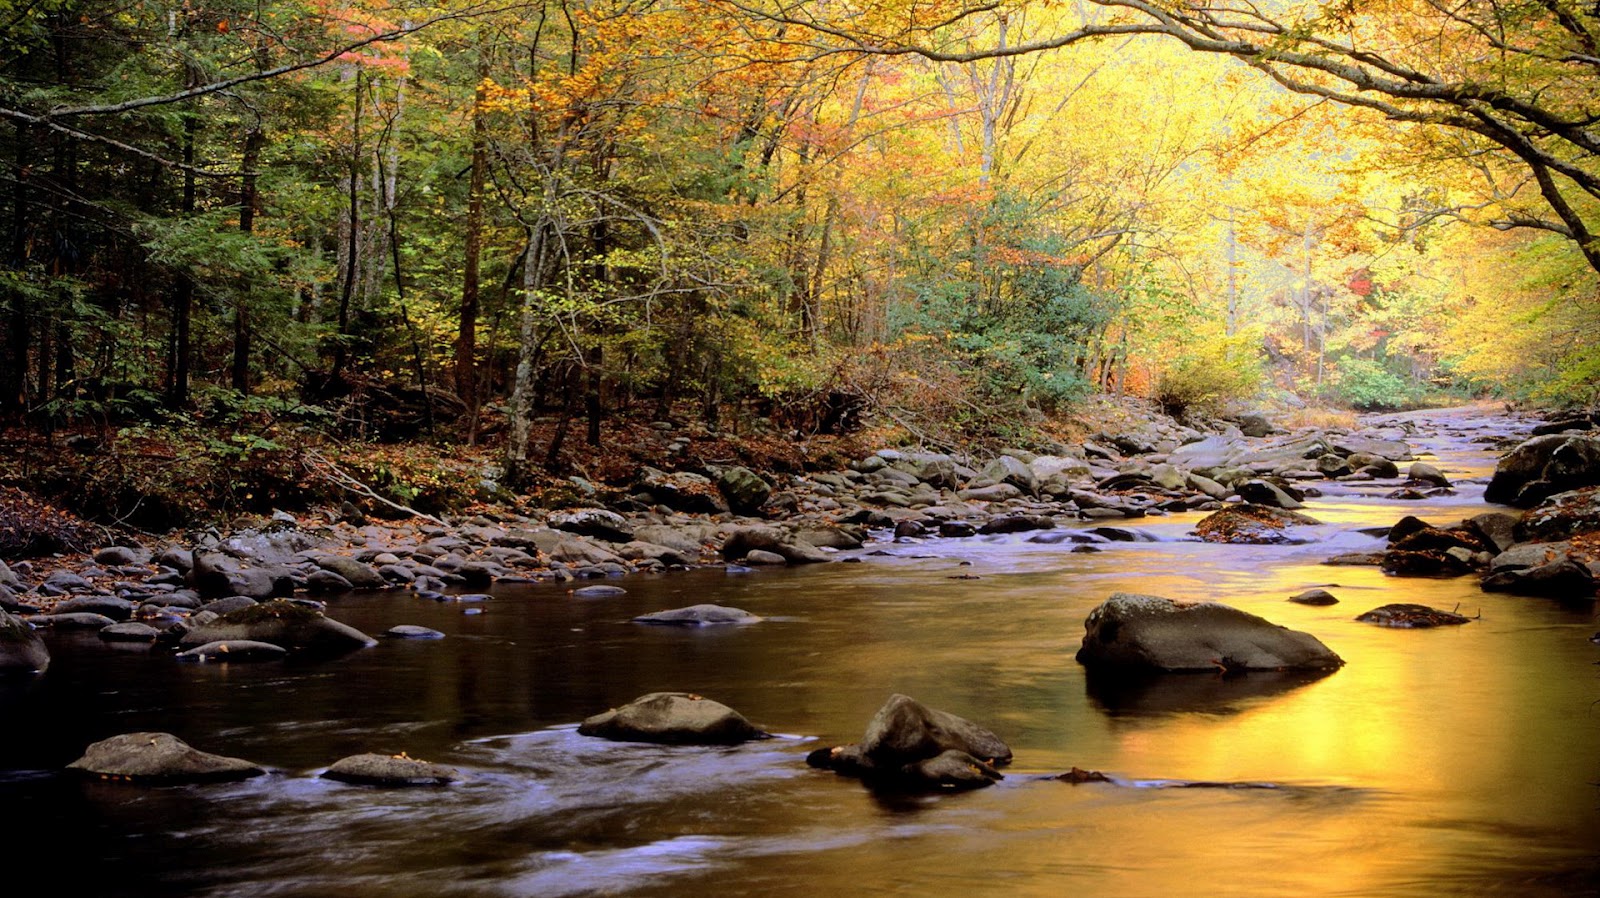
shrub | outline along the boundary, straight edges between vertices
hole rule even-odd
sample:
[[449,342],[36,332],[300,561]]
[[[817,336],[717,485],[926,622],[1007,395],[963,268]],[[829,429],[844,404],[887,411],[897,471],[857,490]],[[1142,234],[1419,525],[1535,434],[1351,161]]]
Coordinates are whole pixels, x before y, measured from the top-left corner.
[[1154,397],[1166,413],[1177,416],[1191,410],[1218,412],[1227,402],[1249,399],[1258,393],[1265,379],[1261,360],[1253,335],[1237,335],[1209,340],[1178,355],[1160,368],[1157,377]]
[[1414,403],[1417,397],[1414,386],[1376,361],[1363,358],[1346,358],[1338,361],[1332,386],[1333,398],[1357,409],[1366,411],[1400,409]]

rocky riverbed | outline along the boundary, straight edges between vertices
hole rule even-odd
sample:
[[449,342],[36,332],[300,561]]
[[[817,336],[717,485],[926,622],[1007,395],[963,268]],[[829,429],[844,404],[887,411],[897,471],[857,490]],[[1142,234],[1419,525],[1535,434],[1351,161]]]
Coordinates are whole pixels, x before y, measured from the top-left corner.
[[[887,447],[836,471],[775,478],[740,467],[672,472],[644,468],[633,488],[604,506],[476,515],[458,520],[387,523],[312,520],[279,513],[261,527],[163,540],[124,540],[86,555],[0,563],[0,607],[32,627],[95,628],[108,643],[162,643],[193,650],[202,644],[188,634],[252,603],[285,597],[313,608],[352,590],[408,588],[424,599],[461,603],[470,614],[494,583],[595,580],[708,565],[796,565],[871,558],[873,545],[894,541],[1032,532],[1035,542],[1073,542],[1079,551],[1095,551],[1097,544],[1142,538],[1118,522],[1180,511],[1214,511],[1195,528],[1196,538],[1211,542],[1278,543],[1297,541],[1296,526],[1317,523],[1297,509],[1327,483],[1367,485],[1400,502],[1447,494],[1454,488],[1442,471],[1413,454],[1411,420],[1395,417],[1349,431],[1318,429],[1283,430],[1255,415],[1203,431],[1157,416],[1130,430],[1039,453],[1014,450],[983,458]],[[1498,438],[1505,453],[1486,494],[1513,507],[1459,522],[1432,523],[1405,516],[1390,530],[1387,550],[1334,556],[1330,564],[1379,564],[1388,574],[1433,576],[1480,572],[1485,589],[1592,602],[1600,556],[1600,444],[1589,417],[1553,421],[1523,421],[1529,435]],[[43,666],[41,648],[12,623],[2,668],[23,671]]]

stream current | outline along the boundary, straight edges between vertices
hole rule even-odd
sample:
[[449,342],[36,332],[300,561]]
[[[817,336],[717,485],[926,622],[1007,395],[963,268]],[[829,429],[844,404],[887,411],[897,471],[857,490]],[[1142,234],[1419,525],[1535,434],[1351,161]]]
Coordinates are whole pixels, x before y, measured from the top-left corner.
[[[1496,454],[1477,438],[1508,433],[1509,420],[1456,412],[1421,416],[1411,444],[1458,482],[1458,495],[1411,503],[1381,499],[1392,485],[1330,484],[1305,509],[1321,521],[1305,546],[1224,546],[1190,541],[1197,513],[1125,522],[1153,541],[1103,543],[1093,555],[1018,535],[877,545],[864,562],[739,574],[708,570],[624,579],[626,596],[584,600],[558,585],[498,587],[480,615],[397,591],[335,598],[328,614],[372,634],[404,622],[444,630],[442,642],[393,641],[326,663],[180,665],[164,654],[103,645],[94,634],[47,634],[54,660],[45,676],[0,685],[0,798],[8,855],[72,894],[404,898],[412,896],[723,895],[1378,896],[1600,894],[1600,653],[1593,610],[1478,590],[1477,578],[1389,578],[1374,568],[1321,565],[1332,554],[1382,548],[1360,528],[1387,526],[1408,512],[1445,525],[1489,509],[1480,496]],[[1143,683],[1091,681],[1073,658],[1087,613],[1116,590],[1224,602],[1318,636],[1349,663],[1328,677],[1178,675]],[[894,691],[982,723],[1010,743],[1016,758],[997,787],[960,795],[886,797],[802,762],[810,748],[856,741],[875,710]],[[694,691],[728,704],[780,738],[728,750],[619,744],[577,736],[577,721],[651,691]],[[261,762],[272,774],[237,784],[156,788],[77,780],[59,773],[90,741],[140,729],[172,732],[199,749]],[[367,751],[407,754],[456,767],[466,780],[444,788],[379,790],[316,778],[336,758]],[[703,602],[738,606],[768,619],[750,627],[687,629],[630,624],[635,614]],[[1482,618],[1453,629],[1398,631],[1353,622],[1358,613],[1389,602],[1418,602]],[[1043,778],[1075,766],[1107,772],[1116,783],[1072,785]],[[1321,585],[1342,599],[1328,608],[1289,604],[1286,597]],[[1180,788],[1187,781],[1267,785],[1272,788]]]

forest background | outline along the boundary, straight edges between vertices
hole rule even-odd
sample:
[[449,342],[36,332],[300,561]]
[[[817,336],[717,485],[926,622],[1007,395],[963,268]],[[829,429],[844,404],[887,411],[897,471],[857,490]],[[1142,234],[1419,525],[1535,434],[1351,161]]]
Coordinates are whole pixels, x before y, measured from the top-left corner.
[[[767,467],[822,465],[833,434],[951,446],[1022,444],[1046,436],[1092,395],[1150,396],[1175,413],[1308,401],[1388,409],[1457,395],[1593,404],[1600,381],[1600,163],[1600,6],[1568,0],[1396,0],[1250,4],[1129,0],[576,0],[396,4],[316,0],[0,0],[0,416],[8,426],[0,481],[107,521],[152,528],[193,522],[218,511],[268,511],[337,470],[399,501],[435,509],[491,500],[630,477],[641,460],[687,466],[765,453]],[[669,424],[700,447],[668,458]]]

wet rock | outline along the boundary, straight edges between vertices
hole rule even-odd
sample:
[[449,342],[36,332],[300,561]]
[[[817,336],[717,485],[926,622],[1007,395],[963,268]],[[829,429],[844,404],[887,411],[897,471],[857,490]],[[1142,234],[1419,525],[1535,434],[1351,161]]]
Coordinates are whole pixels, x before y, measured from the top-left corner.
[[50,660],[49,652],[42,639],[29,624],[5,611],[0,611],[0,677],[31,674],[44,671],[48,667]]
[[1331,453],[1320,456],[1316,461],[1316,470],[1327,478],[1335,478],[1350,474],[1353,470],[1349,462],[1344,458],[1336,454]]
[[103,641],[112,642],[154,643],[159,636],[161,631],[150,625],[138,622],[121,622],[101,629],[98,634]]
[[838,550],[853,550],[863,547],[863,540],[858,528],[829,525],[798,527],[794,532],[795,537],[804,542],[820,548],[832,548]]
[[435,629],[417,625],[395,625],[386,630],[383,635],[389,638],[419,640],[436,640],[445,638],[445,634]]
[[921,521],[906,519],[896,523],[893,530],[895,538],[915,538],[923,536],[927,533],[927,528]]
[[1594,573],[1589,567],[1565,558],[1533,566],[1503,569],[1492,574],[1483,581],[1482,590],[1490,592],[1504,592],[1519,595],[1545,597],[1575,604],[1593,603],[1596,599],[1597,581]]
[[1519,517],[1501,512],[1488,512],[1462,522],[1462,527],[1472,531],[1487,544],[1494,546],[1496,552],[1503,552],[1512,546],[1517,542],[1515,530]]
[[550,561],[581,566],[620,562],[624,560],[617,553],[599,546],[583,538],[577,537],[566,537],[560,539],[547,550]]
[[751,550],[761,550],[777,554],[790,564],[816,563],[830,561],[827,553],[775,527],[759,526],[736,527],[724,541],[721,551],[724,558],[735,559],[747,556]]
[[1484,494],[1485,501],[1527,508],[1554,494],[1600,484],[1600,440],[1592,437],[1554,434],[1535,437],[1519,445],[1500,460]]
[[1009,485],[1022,493],[1031,495],[1037,490],[1039,477],[1028,463],[1010,455],[1001,455],[990,462],[981,472],[983,476],[999,484]]
[[860,777],[871,786],[898,789],[964,789],[988,786],[1002,777],[994,768],[1010,762],[1013,752],[996,734],[963,718],[928,707],[902,694],[892,695],[871,720],[859,744],[820,749],[807,756],[808,765]]
[[894,450],[880,450],[879,455],[889,460],[890,468],[910,475],[917,481],[939,488],[956,489],[961,483],[953,458],[945,453],[909,452]]
[[1594,418],[1587,416],[1577,416],[1553,420],[1537,425],[1531,429],[1531,434],[1535,436],[1566,433],[1572,431],[1587,431],[1594,428]]
[[1366,454],[1359,453],[1350,455],[1347,460],[1353,471],[1366,473],[1376,479],[1390,479],[1399,477],[1398,465],[1393,460]]
[[197,627],[183,637],[179,646],[186,649],[211,642],[248,640],[270,643],[297,654],[332,655],[374,645],[375,641],[360,631],[327,617],[318,610],[284,600],[275,600],[231,612],[206,625]]
[[1287,601],[1299,604],[1313,606],[1326,606],[1336,604],[1340,601],[1329,591],[1319,588],[1308,589],[1291,597]]
[[155,732],[138,732],[116,736],[90,745],[81,758],[68,765],[69,770],[106,779],[122,779],[168,783],[217,782],[243,779],[265,774],[265,769],[248,761],[198,751],[171,734]]
[[743,560],[748,564],[758,566],[782,566],[788,563],[784,557],[774,552],[760,549],[752,549],[745,555]]
[[224,615],[259,604],[255,599],[247,596],[232,596],[214,600],[203,605],[203,609],[219,616]]
[[1207,516],[1196,525],[1195,532],[1204,542],[1244,544],[1299,544],[1310,540],[1290,536],[1286,531],[1289,526],[1318,524],[1317,520],[1303,513],[1267,506],[1246,504],[1229,506]]
[[391,787],[446,785],[458,779],[460,775],[452,768],[409,757],[403,754],[396,756],[367,753],[347,757],[335,762],[321,776],[325,778],[352,784]]
[[54,587],[62,592],[83,591],[89,591],[94,589],[92,582],[76,573],[65,569],[57,569],[48,574],[44,581],[45,585]]
[[1431,551],[1446,552],[1453,548],[1463,548],[1469,553],[1497,551],[1493,543],[1483,539],[1474,532],[1466,529],[1445,529],[1428,526],[1408,533],[1402,538],[1396,539],[1391,535],[1391,549],[1398,551],[1425,552]]
[[0,560],[0,586],[4,586],[13,589],[21,588],[21,583],[20,579],[12,569],[2,560]]
[[1052,777],[1052,779],[1073,784],[1096,783],[1109,783],[1113,781],[1106,775],[1099,771],[1085,770],[1074,766],[1068,772]]
[[352,583],[334,571],[324,569],[320,569],[308,575],[306,579],[306,587],[308,591],[315,593],[335,593],[351,591],[354,587]]
[[1513,530],[1518,542],[1546,542],[1569,539],[1583,534],[1600,532],[1600,489],[1591,487],[1552,495],[1527,512]]
[[619,741],[673,744],[726,745],[770,737],[732,709],[720,703],[692,693],[649,693],[626,705],[586,719],[578,729],[579,734]]
[[261,601],[275,596],[293,594],[294,582],[282,571],[256,567],[246,568],[233,559],[219,553],[195,553],[193,569],[191,573],[195,587],[202,598],[209,599],[242,594]]
[[1004,516],[990,520],[978,528],[979,534],[997,534],[1027,532],[1055,528],[1055,522],[1052,518],[1041,515],[1016,514]]
[[760,622],[762,618],[741,609],[713,604],[698,604],[692,606],[646,614],[635,617],[633,621],[638,623],[689,626],[701,626],[735,624],[746,624]]
[[245,662],[278,660],[287,656],[289,651],[275,644],[245,639],[231,639],[205,642],[174,655],[176,660],[190,662]]
[[1418,604],[1396,603],[1382,606],[1364,613],[1355,618],[1358,622],[1372,623],[1380,626],[1396,628],[1428,628],[1469,623],[1472,619],[1452,612],[1448,612]]
[[966,538],[976,535],[977,527],[969,521],[954,520],[941,522],[938,531],[940,536],[950,538]]
[[1086,667],[1165,671],[1330,670],[1343,666],[1343,660],[1310,634],[1294,631],[1239,610],[1214,602],[1182,603],[1160,597],[1117,592],[1090,614],[1085,623],[1085,636],[1076,657]]
[[34,615],[28,620],[36,626],[47,627],[60,630],[77,629],[90,629],[99,630],[117,623],[113,619],[101,614],[86,612],[73,612],[69,613]]
[[388,583],[374,567],[345,556],[327,554],[319,556],[315,559],[316,564],[325,571],[330,571],[338,575],[348,582],[353,589],[377,589],[386,587]]
[[637,533],[621,515],[606,509],[589,508],[553,514],[548,518],[549,526],[558,530],[620,543],[627,543],[637,538]]
[[616,597],[626,594],[627,590],[622,587],[611,585],[594,585],[574,589],[571,594],[577,598],[609,598]]
[[1451,484],[1444,474],[1435,467],[1424,462],[1416,461],[1410,467],[1407,474],[1408,480],[1440,487],[1449,488]]
[[1413,551],[1393,549],[1384,553],[1379,567],[1386,573],[1398,576],[1458,576],[1470,571],[1470,564],[1460,556],[1445,550],[1434,549]]
[[1336,555],[1324,560],[1321,564],[1341,566],[1378,566],[1382,564],[1385,553],[1381,552],[1353,552]]
[[1347,456],[1358,453],[1375,456],[1397,462],[1412,459],[1412,449],[1403,441],[1373,438],[1357,435],[1333,436],[1329,441],[1332,448],[1341,455]]
[[57,604],[54,609],[54,614],[81,613],[89,613],[102,615],[118,622],[125,621],[131,618],[136,607],[133,602],[113,596],[93,595],[77,597],[65,600]]
[[1280,486],[1264,480],[1252,479],[1237,484],[1234,489],[1244,501],[1251,504],[1289,510],[1300,509],[1303,505]]

